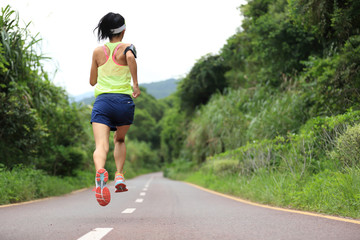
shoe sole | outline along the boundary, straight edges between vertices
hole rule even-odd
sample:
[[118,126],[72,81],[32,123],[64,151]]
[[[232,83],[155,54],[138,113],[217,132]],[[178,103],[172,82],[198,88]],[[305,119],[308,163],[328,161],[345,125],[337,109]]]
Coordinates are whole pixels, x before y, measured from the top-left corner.
[[99,169],[96,173],[96,178],[97,186],[98,186],[95,191],[96,193],[95,192],[96,199],[101,206],[105,206],[108,205],[111,199],[110,191],[109,190],[106,186],[106,184],[108,180],[108,172],[104,169]]
[[119,183],[114,187],[116,188],[115,192],[124,192],[128,191],[128,190],[125,184],[123,183]]

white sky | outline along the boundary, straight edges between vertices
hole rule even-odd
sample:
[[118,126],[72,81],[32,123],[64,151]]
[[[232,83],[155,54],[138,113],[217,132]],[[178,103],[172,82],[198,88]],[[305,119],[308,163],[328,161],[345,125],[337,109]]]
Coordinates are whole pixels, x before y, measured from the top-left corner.
[[46,63],[46,68],[49,73],[58,70],[53,80],[56,85],[64,87],[70,95],[79,95],[93,90],[89,83],[89,76],[92,53],[94,48],[102,43],[98,43],[96,36],[93,31],[102,17],[109,12],[119,13],[125,18],[127,27],[123,41],[135,44],[138,54],[138,77],[139,83],[146,83],[160,81],[172,78],[179,78],[185,76],[198,59],[208,53],[218,53],[229,37],[236,33],[241,24],[242,17],[238,8],[241,4],[246,4],[246,0],[179,0],[175,1],[165,0],[104,0],[100,1],[90,0],[2,0],[0,7],[4,7],[8,4],[15,10],[19,12],[20,20],[27,23],[31,21],[30,29],[33,36],[38,32],[42,38],[42,52],[53,59],[51,63]]

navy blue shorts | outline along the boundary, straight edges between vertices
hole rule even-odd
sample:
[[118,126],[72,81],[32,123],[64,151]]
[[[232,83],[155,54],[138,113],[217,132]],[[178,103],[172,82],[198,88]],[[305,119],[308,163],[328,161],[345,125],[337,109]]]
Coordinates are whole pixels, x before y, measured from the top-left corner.
[[95,122],[104,124],[110,127],[110,131],[117,131],[116,126],[131,125],[133,121],[134,115],[135,105],[131,96],[126,94],[110,93],[106,93],[104,94],[100,94],[96,99],[93,108],[91,118],[91,123]]

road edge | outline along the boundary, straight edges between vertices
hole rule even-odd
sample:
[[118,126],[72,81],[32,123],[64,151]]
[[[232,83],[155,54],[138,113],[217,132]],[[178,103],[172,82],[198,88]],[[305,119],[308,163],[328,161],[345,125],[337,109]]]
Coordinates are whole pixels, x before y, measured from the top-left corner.
[[321,214],[317,213],[303,211],[290,209],[275,207],[268,205],[256,203],[236,197],[222,193],[214,191],[189,182],[183,182],[189,185],[209,193],[223,197],[237,201],[246,204],[259,207],[270,209],[274,210],[299,214],[316,217],[329,219],[332,220],[344,222],[356,224],[360,225],[360,220],[351,219],[334,216]]
[[0,205],[0,208],[3,208],[15,206],[24,205],[28,204],[33,203],[44,201],[58,197],[61,197],[70,195],[82,192],[92,187],[86,187],[81,189],[75,190],[69,193],[57,196],[52,196],[39,199],[32,200],[23,202],[7,204],[3,205]]

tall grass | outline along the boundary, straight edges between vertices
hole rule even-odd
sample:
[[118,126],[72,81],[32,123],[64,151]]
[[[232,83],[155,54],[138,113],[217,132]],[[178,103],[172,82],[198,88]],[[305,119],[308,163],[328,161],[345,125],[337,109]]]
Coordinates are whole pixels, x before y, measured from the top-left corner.
[[260,139],[272,139],[279,135],[284,135],[297,132],[302,124],[306,121],[306,114],[303,113],[304,103],[300,94],[291,90],[282,94],[272,92],[265,87],[260,87],[252,90],[244,89],[233,90],[229,89],[226,95],[215,94],[207,104],[198,110],[195,117],[190,124],[186,141],[185,158],[192,159],[201,162],[205,161],[206,157],[243,146],[248,142]]
[[215,172],[199,171],[187,175],[184,180],[197,184],[216,191],[238,196],[245,199],[261,203],[270,205],[329,214],[360,219],[360,171],[357,169],[348,169],[344,172],[325,171],[302,179],[298,174],[294,176],[287,173],[260,171],[250,177],[236,174],[220,175],[213,173]]
[[360,217],[360,206],[359,202],[360,194],[360,164],[357,157],[359,143],[360,129],[360,111],[350,111],[344,114],[332,117],[320,117],[310,120],[300,128],[298,133],[289,133],[284,136],[278,136],[273,139],[266,139],[250,142],[236,149],[230,150],[207,158],[200,168],[189,167],[178,168],[177,171],[167,170],[168,176],[182,177],[187,180],[215,190],[243,197],[251,200],[274,205],[356,218]]
[[0,186],[0,204],[5,204],[21,202],[52,196],[56,196],[68,193],[75,190],[91,186],[94,182],[94,174],[87,171],[77,171],[76,177],[60,177],[47,175],[44,171],[22,166],[17,166],[10,170],[0,167],[0,180],[2,184]]

